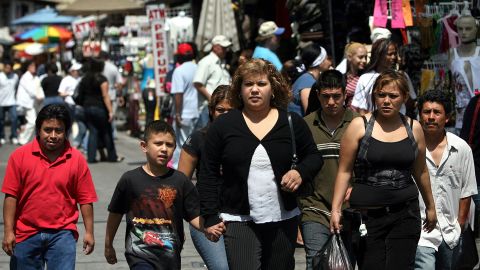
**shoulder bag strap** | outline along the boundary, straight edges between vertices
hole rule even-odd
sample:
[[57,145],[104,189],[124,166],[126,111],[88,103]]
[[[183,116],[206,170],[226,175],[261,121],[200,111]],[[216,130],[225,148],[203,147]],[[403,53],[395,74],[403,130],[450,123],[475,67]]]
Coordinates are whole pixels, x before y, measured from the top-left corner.
[[292,143],[292,154],[293,152],[291,168],[292,169],[296,168],[296,167],[298,160],[297,154],[296,151],[296,145],[295,134],[293,126],[291,114],[290,113],[286,113],[288,114],[288,121],[291,135]]
[[407,131],[408,136],[411,141],[413,149],[414,149],[415,157],[417,156],[418,152],[418,146],[413,133],[413,120],[414,119],[410,118],[410,124],[407,123],[406,117],[402,114],[400,114],[400,116],[401,120]]
[[[360,143],[359,149],[357,157],[361,158],[365,160],[367,155],[367,151],[369,147],[369,139],[371,136],[373,129],[375,121],[376,115],[376,111],[374,111],[371,116],[365,128],[365,134]],[[365,123],[366,119],[364,116],[364,121]]]
[[472,123],[470,129],[468,140],[468,144],[471,146],[473,145],[473,141],[474,133],[475,128],[478,116],[480,112],[480,98],[478,98],[477,101],[474,114],[473,117]]

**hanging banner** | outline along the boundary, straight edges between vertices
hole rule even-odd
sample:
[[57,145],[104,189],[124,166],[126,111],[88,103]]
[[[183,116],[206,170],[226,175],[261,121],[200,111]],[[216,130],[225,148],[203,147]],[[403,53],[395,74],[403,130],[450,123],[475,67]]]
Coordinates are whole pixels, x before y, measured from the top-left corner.
[[96,32],[97,32],[97,23],[96,25],[97,20],[97,16],[89,16],[73,21],[72,24],[72,29],[76,39],[81,40],[81,39],[89,36],[91,31]]
[[165,87],[165,83],[166,77],[168,70],[168,55],[167,34],[165,29],[166,19],[166,9],[164,3],[159,5],[147,5],[146,9],[147,13],[148,20],[150,24],[151,28],[152,44],[152,50],[154,57],[155,80],[156,92],[158,96],[161,96],[164,91]]

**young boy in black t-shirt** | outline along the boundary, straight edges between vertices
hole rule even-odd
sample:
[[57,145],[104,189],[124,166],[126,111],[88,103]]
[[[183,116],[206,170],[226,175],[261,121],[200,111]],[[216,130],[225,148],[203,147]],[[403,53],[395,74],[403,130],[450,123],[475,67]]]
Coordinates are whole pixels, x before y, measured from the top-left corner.
[[198,193],[190,180],[183,174],[166,166],[172,156],[176,145],[174,132],[171,126],[162,121],[154,121],[146,126],[144,141],[141,141],[141,149],[146,154],[147,164],[127,172],[122,176],[117,185],[108,208],[109,212],[107,224],[105,243],[105,256],[108,263],[115,264],[117,260],[113,243],[116,232],[124,214],[126,214],[127,229],[125,244],[125,253],[126,259],[131,269],[180,269],[180,253],[184,241],[183,218],[200,231],[199,204]]

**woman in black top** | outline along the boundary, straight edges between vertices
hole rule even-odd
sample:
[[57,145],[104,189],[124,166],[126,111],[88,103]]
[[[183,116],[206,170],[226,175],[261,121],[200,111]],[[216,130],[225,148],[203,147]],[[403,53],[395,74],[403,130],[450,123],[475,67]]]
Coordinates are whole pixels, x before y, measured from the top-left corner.
[[[239,67],[234,76],[231,88],[232,103],[236,109],[219,117],[209,128],[204,146],[200,175],[197,184],[201,202],[201,214],[205,220],[206,235],[214,239],[226,227],[224,236],[229,269],[294,269],[294,254],[297,231],[297,216],[300,212],[297,207],[295,193],[301,185],[310,182],[323,164],[321,156],[317,149],[307,125],[301,117],[295,114],[291,115],[296,144],[292,140],[286,108],[289,98],[287,82],[271,63],[261,59],[252,59]],[[292,145],[295,145],[298,162],[295,168],[291,169],[293,153]]]
[[340,160],[332,204],[331,230],[336,232],[340,231],[341,208],[353,170],[355,174],[350,199],[350,206],[361,211],[366,232],[365,245],[358,259],[360,269],[398,270],[414,269],[415,253],[421,230],[420,215],[418,201],[418,188],[426,204],[427,221],[423,227],[425,231],[432,231],[436,224],[436,213],[425,158],[425,142],[422,128],[418,122],[407,118],[399,112],[402,105],[408,97],[408,85],[403,74],[393,71],[385,71],[378,78],[373,87],[372,100],[377,109],[372,113],[354,119],[346,130],[341,142]]
[[89,131],[87,154],[87,162],[92,163],[98,162],[95,159],[100,139],[107,150],[107,160],[111,162],[117,162],[123,160],[117,156],[113,139],[111,122],[113,121],[112,103],[108,94],[108,81],[102,74],[104,63],[103,61],[91,58],[86,61],[88,62],[84,65],[86,72],[79,83],[78,87],[83,96],[83,104],[81,104],[84,108],[87,127]]
[[[209,241],[202,232],[200,232],[190,225],[190,233],[195,247],[201,256],[208,269],[213,270],[228,270],[228,265],[225,250],[223,236],[216,242]],[[181,151],[178,167],[178,171],[182,172],[190,179],[191,179],[195,170],[197,178],[199,177],[200,165],[202,157],[202,152],[205,142],[206,133],[208,129],[209,126],[193,132],[185,142]],[[232,109],[229,94],[229,85],[219,85],[212,94],[208,105],[210,120],[213,121],[222,114],[226,113]]]

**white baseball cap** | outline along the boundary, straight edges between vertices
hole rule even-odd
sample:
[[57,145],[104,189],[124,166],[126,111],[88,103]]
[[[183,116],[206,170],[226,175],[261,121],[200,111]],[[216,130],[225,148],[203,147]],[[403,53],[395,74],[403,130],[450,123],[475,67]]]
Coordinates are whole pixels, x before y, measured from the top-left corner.
[[82,68],[82,64],[79,63],[75,61],[72,61],[72,64],[70,68],[69,67],[69,71],[76,70],[80,70]]
[[232,45],[232,43],[226,36],[220,35],[216,35],[212,40],[212,45],[219,45],[223,47],[228,47]]
[[258,31],[259,36],[264,37],[266,37],[276,35],[280,35],[284,33],[285,29],[286,28],[278,27],[275,22],[271,21],[266,21],[260,25],[260,27]]

